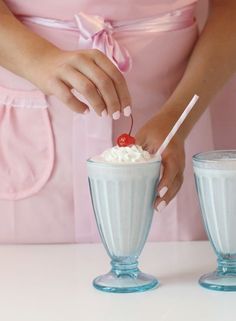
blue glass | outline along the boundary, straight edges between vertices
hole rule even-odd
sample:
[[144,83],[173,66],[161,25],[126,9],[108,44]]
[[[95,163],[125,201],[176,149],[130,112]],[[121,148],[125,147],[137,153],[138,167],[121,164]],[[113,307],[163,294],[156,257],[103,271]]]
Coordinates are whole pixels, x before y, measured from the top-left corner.
[[159,283],[156,278],[140,271],[138,267],[138,258],[145,244],[150,228],[153,216],[153,202],[156,196],[156,189],[159,178],[160,170],[160,162],[156,161],[144,163],[122,164],[104,163],[87,160],[90,191],[93,207],[98,228],[102,241],[107,252],[111,259],[111,271],[104,275],[97,277],[93,282],[94,287],[102,291],[122,293],[145,291],[157,287]]
[[196,185],[203,219],[205,227],[208,237],[217,257],[217,269],[213,272],[203,275],[199,281],[200,285],[208,289],[222,291],[236,291],[236,150],[217,150],[198,154],[193,157],[193,165]]

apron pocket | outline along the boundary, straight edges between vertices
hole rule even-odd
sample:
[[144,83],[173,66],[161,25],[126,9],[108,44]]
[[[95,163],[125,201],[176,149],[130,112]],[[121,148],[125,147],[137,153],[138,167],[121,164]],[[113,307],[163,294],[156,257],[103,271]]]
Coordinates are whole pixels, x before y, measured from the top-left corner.
[[8,89],[0,86],[0,199],[11,200],[19,200],[30,196],[36,193],[45,185],[51,174],[54,161],[54,146],[52,130],[48,110],[48,106],[45,95],[40,90],[22,91]]

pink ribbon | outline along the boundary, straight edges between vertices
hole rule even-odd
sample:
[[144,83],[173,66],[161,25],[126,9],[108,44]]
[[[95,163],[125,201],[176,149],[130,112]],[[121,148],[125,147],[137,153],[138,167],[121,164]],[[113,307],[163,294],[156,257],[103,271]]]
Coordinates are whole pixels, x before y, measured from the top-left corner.
[[87,15],[82,12],[74,16],[78,25],[80,32],[80,43],[83,48],[88,48],[97,49],[104,53],[122,72],[127,72],[131,67],[131,58],[127,50],[118,43],[113,36],[114,29],[111,22],[103,20],[105,18],[95,15]]

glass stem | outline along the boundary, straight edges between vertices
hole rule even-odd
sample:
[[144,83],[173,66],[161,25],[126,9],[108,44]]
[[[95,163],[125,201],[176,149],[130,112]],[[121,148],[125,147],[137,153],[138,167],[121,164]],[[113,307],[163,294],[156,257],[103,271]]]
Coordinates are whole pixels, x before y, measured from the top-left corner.
[[112,268],[112,272],[116,274],[118,276],[127,275],[133,274],[131,275],[137,274],[139,273],[138,262],[137,260],[133,262],[129,263],[128,262],[116,261],[112,260],[111,263]]
[[218,257],[217,261],[218,265],[217,272],[221,273],[222,274],[236,274],[236,259],[230,258],[226,258]]

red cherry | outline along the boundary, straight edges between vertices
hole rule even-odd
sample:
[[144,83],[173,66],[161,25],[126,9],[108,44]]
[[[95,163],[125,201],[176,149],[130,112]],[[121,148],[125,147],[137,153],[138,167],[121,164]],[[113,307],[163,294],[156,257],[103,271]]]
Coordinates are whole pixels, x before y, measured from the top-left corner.
[[129,135],[130,134],[123,133],[125,134],[120,135],[117,139],[117,143],[119,147],[124,147],[135,144],[135,139],[134,137]]
[[129,135],[128,139],[129,145],[134,145],[135,143],[135,137],[134,137],[130,135]]

